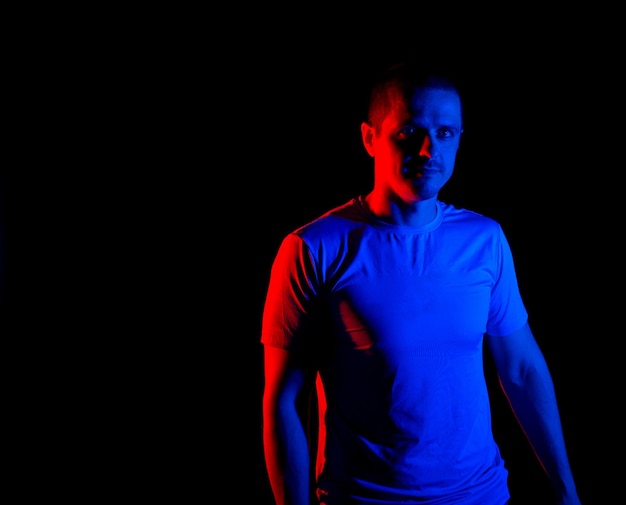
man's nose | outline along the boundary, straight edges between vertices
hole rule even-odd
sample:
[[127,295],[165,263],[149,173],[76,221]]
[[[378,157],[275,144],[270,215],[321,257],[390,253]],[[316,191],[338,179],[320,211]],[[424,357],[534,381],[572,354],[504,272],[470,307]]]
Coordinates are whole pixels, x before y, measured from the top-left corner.
[[431,158],[432,156],[432,143],[430,139],[429,135],[425,135],[422,139],[419,148],[419,155],[420,157],[424,157]]

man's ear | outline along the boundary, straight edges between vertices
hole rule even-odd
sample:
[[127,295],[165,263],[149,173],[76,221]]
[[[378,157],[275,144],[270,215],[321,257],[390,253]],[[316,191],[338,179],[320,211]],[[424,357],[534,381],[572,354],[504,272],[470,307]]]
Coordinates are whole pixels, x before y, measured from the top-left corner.
[[361,131],[362,141],[365,148],[368,154],[373,157],[375,152],[374,145],[374,129],[371,125],[366,122],[361,122]]

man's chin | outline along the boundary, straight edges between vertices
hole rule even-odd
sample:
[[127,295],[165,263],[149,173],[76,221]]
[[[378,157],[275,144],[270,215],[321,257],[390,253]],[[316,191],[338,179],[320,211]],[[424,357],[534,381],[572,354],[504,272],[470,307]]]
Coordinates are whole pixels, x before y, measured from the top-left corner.
[[421,177],[423,178],[416,178],[412,180],[412,184],[413,192],[418,196],[420,200],[424,200],[432,198],[437,196],[441,187],[439,184],[435,184],[428,178]]

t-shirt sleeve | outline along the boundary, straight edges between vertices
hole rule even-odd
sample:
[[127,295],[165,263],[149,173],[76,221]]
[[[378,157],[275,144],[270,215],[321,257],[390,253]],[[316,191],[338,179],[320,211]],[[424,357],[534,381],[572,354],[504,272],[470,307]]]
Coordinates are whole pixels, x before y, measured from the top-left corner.
[[265,301],[262,319],[261,342],[266,345],[290,349],[306,347],[309,343],[307,337],[310,333],[310,328],[316,291],[314,285],[315,269],[309,249],[301,237],[295,234],[289,234],[283,241],[280,246],[271,268],[269,283]]
[[487,333],[494,336],[505,336],[520,328],[527,321],[528,315],[521,296],[518,283],[511,249],[502,228],[498,226],[498,239],[495,243],[495,281],[493,286],[487,328]]

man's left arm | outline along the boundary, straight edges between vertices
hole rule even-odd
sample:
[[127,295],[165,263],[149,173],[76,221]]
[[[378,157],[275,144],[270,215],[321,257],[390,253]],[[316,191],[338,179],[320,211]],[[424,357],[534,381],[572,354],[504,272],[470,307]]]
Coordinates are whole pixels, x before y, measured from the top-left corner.
[[548,476],[555,494],[558,505],[581,505],[567,453],[553,380],[544,356],[527,322],[522,328],[507,336],[486,336],[486,343],[493,357],[501,386],[515,415],[541,464]]

